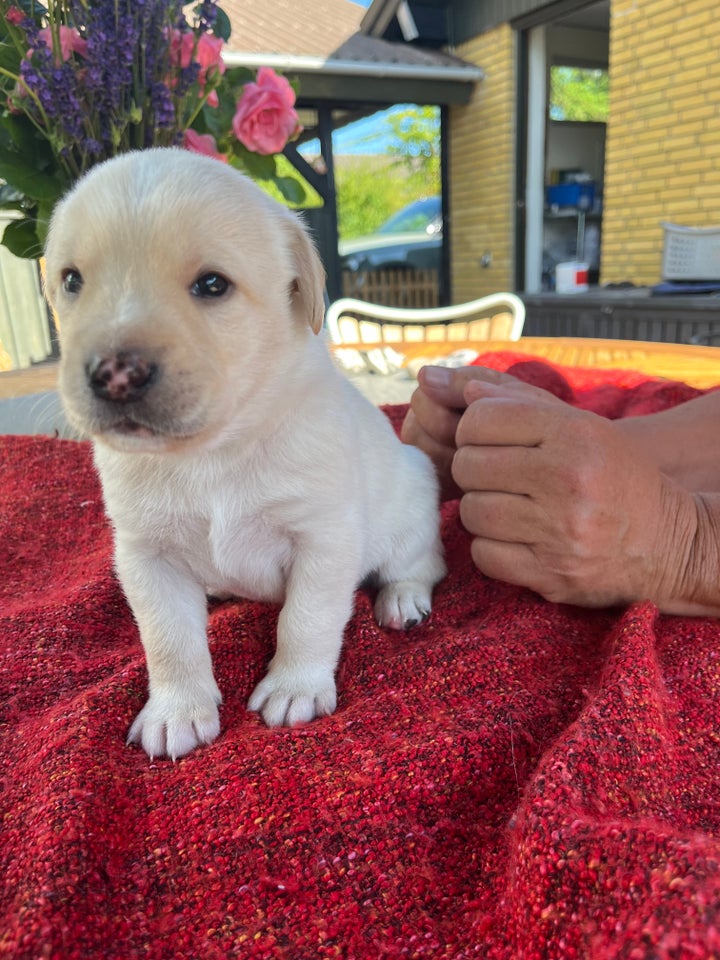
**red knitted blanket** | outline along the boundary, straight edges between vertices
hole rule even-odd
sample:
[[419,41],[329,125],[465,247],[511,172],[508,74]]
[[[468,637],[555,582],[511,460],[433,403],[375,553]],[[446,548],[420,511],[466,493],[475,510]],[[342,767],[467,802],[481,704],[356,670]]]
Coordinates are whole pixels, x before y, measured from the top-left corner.
[[[2,794],[0,956],[21,960],[150,960],[454,958],[525,960],[532,958],[708,958],[720,956],[720,625],[717,620],[660,616],[650,604],[597,612],[552,604],[527,591],[483,578],[472,566],[455,505],[446,505],[443,519],[450,573],[437,592],[433,617],[406,637],[377,628],[368,596],[359,592],[339,671],[337,714],[294,730],[268,730],[244,706],[272,651],[277,608],[241,601],[213,605],[209,639],[224,703],[219,741],[177,762],[151,762],[141,750],[123,745],[129,723],[144,702],[147,676],[136,628],[113,574],[110,535],[88,445],[35,437],[0,438],[1,752]],[[611,417],[652,411],[697,395],[691,388],[632,375],[562,370],[514,355],[488,355],[484,359]],[[397,425],[404,410],[387,410]]]

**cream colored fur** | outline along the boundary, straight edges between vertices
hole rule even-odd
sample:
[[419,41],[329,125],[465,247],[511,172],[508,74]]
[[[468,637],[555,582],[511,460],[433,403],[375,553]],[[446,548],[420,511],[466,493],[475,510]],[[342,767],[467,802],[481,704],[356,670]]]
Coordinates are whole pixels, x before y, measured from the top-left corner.
[[[70,422],[93,441],[107,509],[115,530],[117,571],[140,630],[149,672],[149,699],[129,730],[128,740],[140,743],[149,755],[178,757],[218,737],[220,693],[214,679],[206,635],[206,595],[239,596],[281,604],[275,655],[248,703],[269,725],[298,724],[335,711],[334,674],[357,586],[371,573],[378,579],[376,618],[386,626],[400,629],[424,618],[430,610],[432,586],[445,574],[438,529],[436,480],[428,458],[397,440],[385,416],[362,397],[335,368],[322,336],[324,272],[300,220],[232,168],[182,150],[164,149],[124,155],[92,170],[57,207],[47,246],[47,296],[59,316],[61,340],[60,390]],[[96,395],[89,380],[99,361],[126,352],[153,366],[154,375],[142,393],[126,403]],[[198,298],[192,284],[210,272],[230,281],[226,294]]]

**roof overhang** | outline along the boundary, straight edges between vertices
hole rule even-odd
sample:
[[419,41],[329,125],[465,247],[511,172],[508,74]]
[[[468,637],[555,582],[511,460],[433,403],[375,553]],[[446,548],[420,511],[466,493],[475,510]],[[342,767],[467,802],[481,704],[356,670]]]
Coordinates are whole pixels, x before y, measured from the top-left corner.
[[263,66],[268,66],[298,80],[299,86],[298,105],[316,104],[320,101],[341,101],[347,103],[401,103],[405,102],[437,105],[464,104],[468,102],[475,84],[484,77],[481,69],[460,61],[446,62],[427,54],[424,62],[402,62],[383,60],[364,60],[231,51],[224,54],[223,58],[228,67],[243,66],[253,69]]

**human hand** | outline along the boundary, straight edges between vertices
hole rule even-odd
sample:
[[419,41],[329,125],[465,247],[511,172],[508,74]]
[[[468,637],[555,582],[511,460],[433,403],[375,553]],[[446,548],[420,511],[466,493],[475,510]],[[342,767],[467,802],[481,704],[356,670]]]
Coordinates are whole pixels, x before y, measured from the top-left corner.
[[440,482],[442,499],[446,500],[461,497],[462,492],[452,477],[452,464],[456,449],[455,435],[458,425],[467,405],[465,397],[465,386],[474,379],[481,378],[489,382],[495,381],[501,383],[515,380],[510,375],[479,367],[466,367],[454,369],[434,366],[427,366],[420,369],[418,376],[418,386],[411,399],[410,408],[402,426],[401,435],[403,442],[419,447],[433,460]]
[[698,564],[693,542],[698,528],[698,509],[694,496],[665,476],[651,459],[639,457],[630,439],[609,420],[569,406],[545,391],[509,377],[498,377],[496,372],[476,368],[463,386],[464,413],[445,414],[443,435],[433,427],[444,419],[434,409],[429,417],[426,403],[412,405],[431,440],[450,450],[449,433],[453,420],[457,418],[451,476],[463,494],[459,512],[464,526],[473,535],[472,554],[476,566],[488,576],[531,588],[549,600],[589,606],[604,606],[650,598],[668,612],[695,612],[694,586],[688,579]]

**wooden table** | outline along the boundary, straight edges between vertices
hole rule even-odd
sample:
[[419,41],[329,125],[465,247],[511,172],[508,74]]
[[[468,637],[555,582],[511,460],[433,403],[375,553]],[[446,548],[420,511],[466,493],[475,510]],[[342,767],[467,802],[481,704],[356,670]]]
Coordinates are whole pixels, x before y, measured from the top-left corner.
[[[720,347],[712,347],[670,343],[586,338],[524,337],[517,341],[467,342],[463,341],[386,344],[406,356],[406,362],[424,360],[430,363],[435,359],[461,349],[471,349],[478,352],[499,351],[514,351],[528,354],[560,364],[593,368],[635,370],[652,376],[682,381],[701,389],[720,384]],[[56,363],[51,362],[23,370],[0,373],[0,399],[53,389],[56,382]],[[347,344],[367,350],[384,344]]]
[[0,372],[0,400],[41,392],[54,390],[57,382],[57,361],[47,361],[24,369],[4,371]]
[[[464,341],[410,342],[385,344],[405,356],[406,363],[429,362],[458,350],[469,349],[481,353],[495,351],[519,352],[567,366],[607,369],[633,370],[656,377],[681,381],[701,389],[720,384],[720,347],[699,346],[684,344],[586,338],[523,337],[518,341],[468,342]],[[380,344],[346,344],[365,350],[384,345]]]

